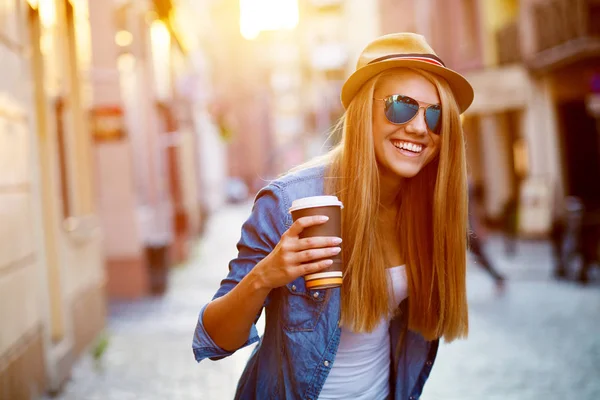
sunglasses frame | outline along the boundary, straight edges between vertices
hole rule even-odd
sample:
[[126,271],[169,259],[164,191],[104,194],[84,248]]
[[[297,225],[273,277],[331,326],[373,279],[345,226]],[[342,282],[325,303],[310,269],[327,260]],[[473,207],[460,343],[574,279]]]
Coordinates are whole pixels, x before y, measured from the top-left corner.
[[[432,130],[427,121],[426,112],[431,107],[439,107],[440,113],[440,118],[442,109],[440,104],[429,104],[426,106],[421,106],[419,102],[415,99],[409,96],[398,94],[392,94],[380,99],[373,97],[374,100],[383,101],[387,103],[391,97],[402,97],[407,98],[415,102],[419,106],[414,115],[408,120],[406,122],[398,123],[391,121],[384,110],[384,114],[387,120],[391,123],[395,125],[403,125],[408,123],[414,119],[419,113],[420,109],[425,109],[424,114],[424,119],[429,131],[435,134],[439,135],[441,133]],[[441,122],[441,120],[438,121],[438,127]],[[384,106],[385,109],[385,103]]]

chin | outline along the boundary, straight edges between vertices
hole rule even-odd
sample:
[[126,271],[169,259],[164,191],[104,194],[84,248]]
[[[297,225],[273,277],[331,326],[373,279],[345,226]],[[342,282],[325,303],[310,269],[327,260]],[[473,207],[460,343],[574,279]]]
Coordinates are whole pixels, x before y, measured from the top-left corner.
[[403,163],[399,165],[396,162],[396,165],[392,165],[390,169],[395,175],[401,178],[412,178],[417,175],[422,169],[422,165],[407,165]]
[[410,169],[400,169],[402,170],[395,169],[394,172],[398,177],[407,179],[415,177],[420,172],[420,168],[419,170]]

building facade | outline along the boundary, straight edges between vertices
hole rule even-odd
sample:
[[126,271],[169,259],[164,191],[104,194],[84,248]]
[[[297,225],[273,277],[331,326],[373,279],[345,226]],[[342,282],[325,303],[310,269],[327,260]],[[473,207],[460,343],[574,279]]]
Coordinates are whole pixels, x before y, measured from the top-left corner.
[[[211,118],[216,122],[216,131],[220,140],[226,144],[226,181],[238,183],[228,186],[229,198],[234,199],[252,195],[277,173],[276,150],[276,139],[273,127],[273,104],[270,88],[270,36],[262,34],[253,40],[242,37],[240,19],[240,2],[236,0],[215,1],[208,9],[210,18],[202,36],[202,46],[206,51],[206,57],[212,61],[211,76],[214,90],[209,109]],[[214,137],[209,140],[214,143]]]
[[[181,20],[181,15],[195,15],[199,3],[186,1],[161,1],[13,0],[1,4],[0,53],[3,63],[3,75],[0,79],[0,315],[0,399],[34,399],[49,391],[58,391],[71,372],[75,360],[90,346],[105,325],[106,297],[131,299],[165,290],[169,267],[187,259],[190,241],[200,233],[206,205],[215,209],[223,201],[225,168],[224,145],[219,142],[212,116],[209,112],[211,90],[208,61],[194,37],[193,24]],[[203,145],[213,148],[208,164],[202,164],[199,156],[210,153]]]
[[[105,237],[104,246],[107,263],[108,295],[114,298],[134,298],[163,292],[167,286],[169,268],[187,260],[193,239],[200,233],[207,205],[220,201],[224,187],[214,187],[211,198],[206,196],[208,169],[202,167],[201,155],[207,151],[200,145],[214,136],[212,118],[208,115],[210,86],[201,62],[193,60],[202,50],[195,36],[200,34],[188,19],[199,12],[190,1],[130,1],[90,2],[93,52],[93,105],[99,131],[95,135],[94,147],[98,186],[99,208]],[[223,157],[212,158],[216,171],[223,170]]]
[[[434,46],[449,66],[464,74],[475,87],[474,105],[464,114],[463,123],[467,139],[467,152],[471,177],[482,190],[485,215],[491,224],[501,224],[511,204],[518,203],[518,231],[524,237],[542,237],[549,232],[558,202],[564,195],[563,177],[556,113],[552,101],[552,88],[549,80],[533,72],[526,60],[533,54],[526,44],[533,40],[533,31],[527,27],[531,20],[529,12],[531,5],[521,1],[496,1],[455,0],[446,2],[439,1],[425,2],[419,7],[442,7],[444,13],[434,13],[428,22],[418,26],[427,26]],[[461,22],[455,25],[444,24],[441,15]],[[426,12],[416,12],[422,16]]]
[[37,0],[3,2],[0,52],[3,63],[3,74],[0,80],[0,238],[0,317],[2,324],[0,331],[0,399],[36,398],[48,390],[57,390],[68,376],[75,359],[94,339],[104,326],[105,310],[103,258],[92,166],[91,140],[87,114],[90,105],[88,72],[90,67],[88,10],[86,1]]
[[[489,1],[456,1],[454,5],[447,4],[467,23],[461,26],[474,33],[460,36],[460,31],[437,37],[439,46],[456,68],[464,72],[475,88],[475,102],[465,115],[465,124],[472,175],[484,186],[486,213],[491,221],[500,220],[508,200],[518,199],[518,230],[524,237],[540,237],[548,234],[554,220],[564,213],[564,197],[577,196],[589,209],[596,209],[600,203],[599,189],[593,183],[600,178],[599,150],[596,117],[590,108],[590,100],[599,89],[594,84],[599,76],[600,36],[600,6],[594,1],[559,1],[541,0],[519,1]],[[479,60],[468,57],[464,50],[470,46],[479,49]],[[471,38],[472,44],[457,46],[452,43],[462,43],[464,38]]]
[[600,181],[600,126],[598,122],[598,114],[597,99],[600,92],[600,2],[585,0],[535,1],[522,1],[521,30],[525,36],[521,46],[524,56],[524,61],[528,69],[538,82],[543,82],[549,94],[549,103],[556,125],[556,142],[559,146],[558,158],[561,174],[560,184],[564,195],[577,197],[582,201],[587,210],[597,212],[600,207],[600,188],[594,183]]

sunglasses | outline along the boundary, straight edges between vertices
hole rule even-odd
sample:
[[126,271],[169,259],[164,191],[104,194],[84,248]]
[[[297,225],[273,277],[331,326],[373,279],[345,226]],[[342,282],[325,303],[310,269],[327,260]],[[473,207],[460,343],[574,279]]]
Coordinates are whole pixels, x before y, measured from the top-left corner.
[[425,121],[429,129],[436,134],[440,134],[441,108],[441,106],[436,104],[423,107],[419,105],[418,101],[410,97],[402,95],[391,95],[381,99],[373,98],[376,100],[384,101],[385,107],[385,115],[389,122],[396,124],[405,124],[412,120],[418,113],[421,108],[425,108]]

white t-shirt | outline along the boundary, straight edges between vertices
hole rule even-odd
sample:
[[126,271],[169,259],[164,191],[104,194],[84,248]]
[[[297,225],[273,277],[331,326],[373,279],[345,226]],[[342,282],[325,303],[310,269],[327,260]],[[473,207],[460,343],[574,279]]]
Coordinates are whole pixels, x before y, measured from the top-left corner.
[[[372,333],[355,333],[343,328],[337,353],[331,369],[319,396],[319,400],[339,399],[376,400],[388,398],[389,392],[390,356],[389,320],[382,320]],[[391,281],[393,290],[392,300],[396,306],[407,297],[408,293],[405,265],[387,269],[388,277]]]

